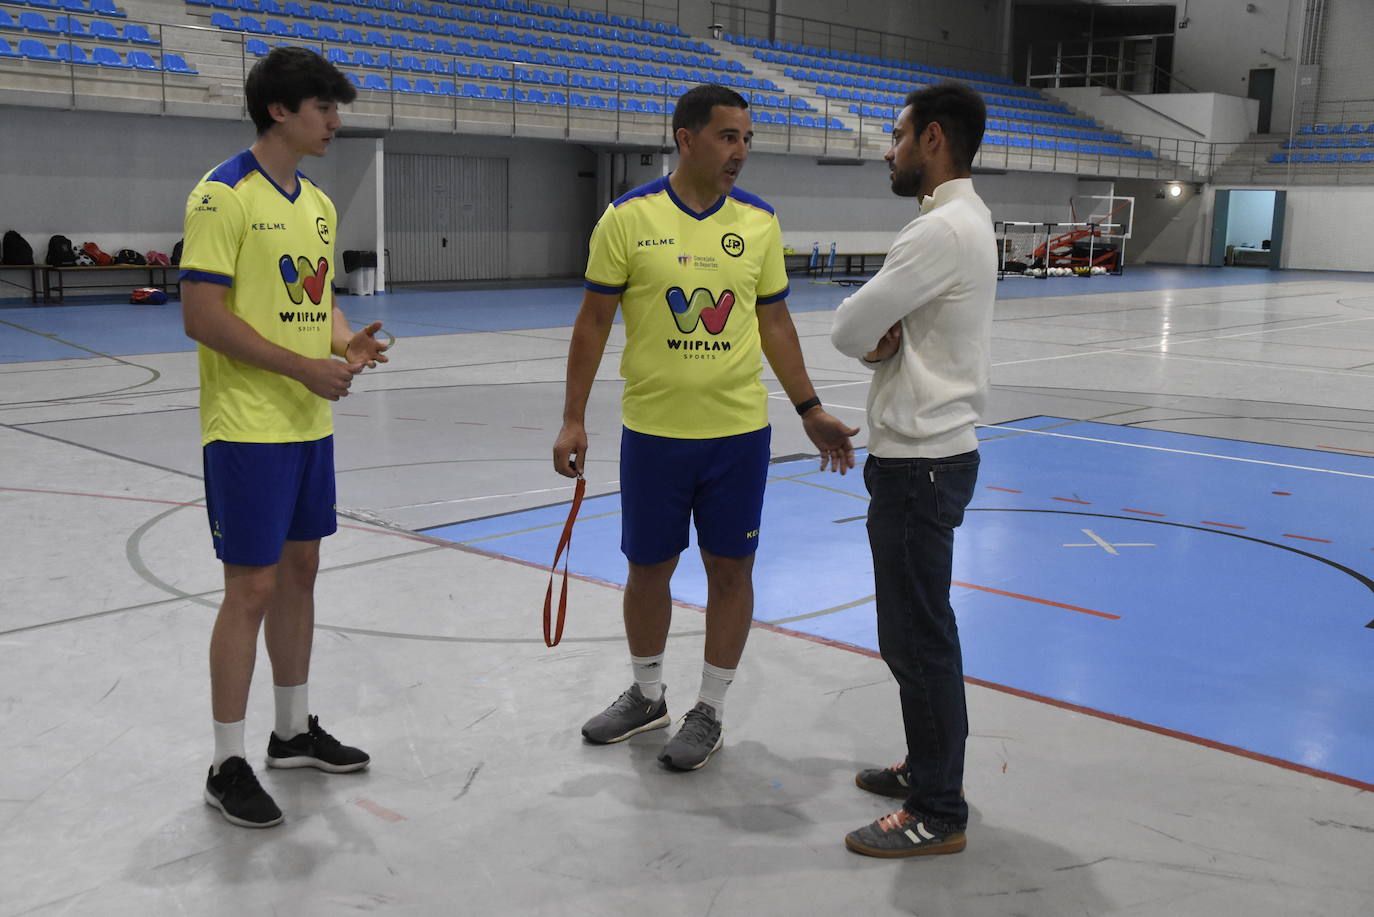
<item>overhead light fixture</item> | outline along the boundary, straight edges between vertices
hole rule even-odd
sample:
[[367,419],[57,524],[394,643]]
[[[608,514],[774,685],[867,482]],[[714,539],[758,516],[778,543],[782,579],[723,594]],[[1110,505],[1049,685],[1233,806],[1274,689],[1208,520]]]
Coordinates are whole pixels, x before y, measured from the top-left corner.
[[1169,196],[1176,198],[1182,195],[1182,185],[1177,184],[1173,184],[1169,186]]

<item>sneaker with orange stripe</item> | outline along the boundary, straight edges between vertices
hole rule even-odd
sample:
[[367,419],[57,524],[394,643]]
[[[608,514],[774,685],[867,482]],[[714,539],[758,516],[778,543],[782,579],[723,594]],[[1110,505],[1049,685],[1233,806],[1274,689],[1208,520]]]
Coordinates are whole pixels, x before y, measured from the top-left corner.
[[848,834],[845,839],[846,847],[857,853],[874,857],[891,858],[958,853],[966,847],[965,831],[940,824],[922,816],[915,815],[902,808]]

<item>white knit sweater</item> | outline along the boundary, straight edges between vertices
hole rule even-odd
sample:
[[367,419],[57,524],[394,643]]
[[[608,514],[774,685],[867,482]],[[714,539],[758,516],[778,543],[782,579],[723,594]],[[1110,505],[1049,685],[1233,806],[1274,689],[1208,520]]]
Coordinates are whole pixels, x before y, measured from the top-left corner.
[[894,323],[902,322],[902,345],[894,356],[878,364],[866,364],[876,369],[868,395],[869,452],[875,456],[943,458],[977,449],[975,425],[985,405],[988,384],[990,340],[997,271],[996,245],[990,212],[974,190],[971,178],[944,181],[921,205],[921,214],[899,232],[878,274],[840,305],[832,331],[832,342],[841,353],[861,359]]

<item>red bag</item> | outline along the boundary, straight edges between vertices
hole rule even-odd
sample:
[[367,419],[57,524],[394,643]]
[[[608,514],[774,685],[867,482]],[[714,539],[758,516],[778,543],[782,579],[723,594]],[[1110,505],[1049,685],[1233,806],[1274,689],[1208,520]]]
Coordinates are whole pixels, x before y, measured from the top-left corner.
[[163,290],[149,287],[133,289],[130,298],[130,304],[165,304],[168,300],[168,296]]
[[91,257],[97,266],[107,266],[114,263],[114,257],[100,249],[96,243],[87,241],[82,247],[82,250]]
[[145,256],[147,264],[151,266],[170,266],[171,263],[168,255],[154,250],[149,250]]

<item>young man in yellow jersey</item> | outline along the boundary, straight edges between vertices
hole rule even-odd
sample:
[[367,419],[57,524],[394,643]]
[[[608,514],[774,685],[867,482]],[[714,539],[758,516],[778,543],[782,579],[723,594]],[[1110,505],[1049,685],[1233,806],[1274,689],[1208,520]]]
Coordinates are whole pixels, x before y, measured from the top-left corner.
[[584,470],[588,445],[584,421],[586,403],[618,306],[623,309],[627,344],[619,367],[625,382],[621,452],[622,548],[629,565],[623,611],[635,684],[582,728],[586,741],[606,745],[670,723],[660,669],[671,618],[670,581],[694,520],[708,583],[704,669],[700,697],[658,759],[673,770],[699,769],[721,745],[725,692],[734,678],[753,617],[752,569],[770,453],[766,390],[761,381],[761,355],[766,356],[821,456],[821,467],[844,473],[854,462],[850,436],[858,432],[823,410],[810,381],[785,301],[788,292],[778,220],[768,203],[734,186],[753,137],[747,101],[727,87],[703,84],[679,98],[672,121],[680,162],[670,175],[635,189],[608,206],[592,235],[583,302],[575,323],[569,353],[563,426],[552,451],[556,471],[571,478]]
[[187,200],[181,282],[185,331],[198,342],[202,439],[208,514],[213,542],[224,569],[224,596],[211,636],[210,667],[215,749],[204,798],[233,824],[262,828],[281,822],[282,813],[258,781],[244,753],[244,720],[259,631],[263,626],[275,685],[276,724],[268,744],[267,763],[274,767],[314,767],[333,773],[363,769],[370,761],[365,753],[337,742],[308,712],[307,685],[314,621],[313,595],[321,538],[336,531],[331,402],[347,395],[354,375],[387,359],[376,337],[380,322],[354,333],[333,298],[335,211],[331,200],[296,168],[305,156],[322,156],[340,125],[338,105],[355,99],[353,85],[331,64],[307,49],[281,46],[254,65],[245,84],[247,107],[258,131],[253,146],[209,171]]

